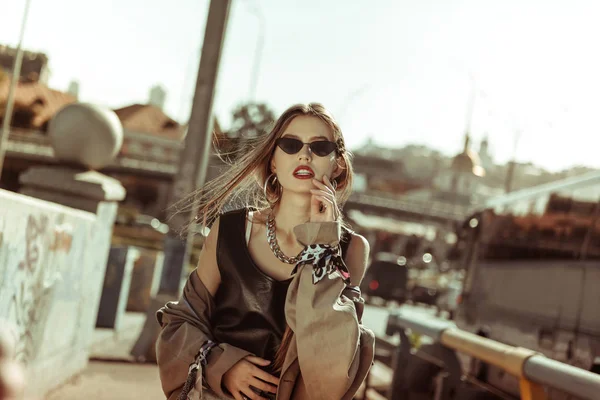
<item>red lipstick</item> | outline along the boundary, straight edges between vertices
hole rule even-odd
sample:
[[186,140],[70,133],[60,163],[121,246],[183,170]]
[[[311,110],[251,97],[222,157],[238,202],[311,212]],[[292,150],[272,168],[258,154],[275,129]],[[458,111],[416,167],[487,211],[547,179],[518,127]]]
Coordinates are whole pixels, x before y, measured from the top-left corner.
[[310,167],[303,165],[301,165],[296,168],[293,173],[294,177],[298,179],[311,179],[315,176],[314,172]]

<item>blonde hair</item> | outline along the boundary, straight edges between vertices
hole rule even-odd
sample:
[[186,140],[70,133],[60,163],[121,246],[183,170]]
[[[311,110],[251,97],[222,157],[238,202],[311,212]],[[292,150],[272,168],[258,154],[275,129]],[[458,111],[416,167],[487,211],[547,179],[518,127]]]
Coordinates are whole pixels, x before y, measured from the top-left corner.
[[[279,201],[280,193],[280,185],[272,179],[268,183],[265,197],[263,188],[267,179],[271,174],[271,162],[276,146],[276,140],[281,137],[287,127],[293,119],[299,116],[310,116],[317,117],[329,127],[333,134],[333,139],[337,145],[337,162],[342,171],[340,175],[335,178],[337,185],[337,202],[340,209],[351,194],[353,179],[353,172],[351,164],[351,154],[346,150],[341,130],[331,114],[320,103],[311,103],[306,105],[298,104],[290,107],[280,116],[269,133],[254,139],[248,139],[240,149],[231,157],[230,168],[222,174],[205,185],[174,206],[181,211],[196,208],[197,212],[192,225],[200,224],[204,227],[210,226],[228,204],[236,203],[248,208],[263,209],[271,206]],[[197,207],[193,207],[195,201]]]

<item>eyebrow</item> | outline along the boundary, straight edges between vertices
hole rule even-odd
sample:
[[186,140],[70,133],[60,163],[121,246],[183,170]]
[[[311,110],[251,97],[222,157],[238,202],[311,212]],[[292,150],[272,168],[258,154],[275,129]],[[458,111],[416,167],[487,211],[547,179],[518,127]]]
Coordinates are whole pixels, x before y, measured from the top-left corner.
[[[313,141],[316,139],[320,139],[328,141],[330,141],[330,139],[328,137],[324,136],[320,135],[322,136],[314,136],[310,138],[309,137],[309,141]],[[292,133],[288,133],[283,135],[283,136],[287,136],[295,138],[300,140],[302,139],[298,136]]]

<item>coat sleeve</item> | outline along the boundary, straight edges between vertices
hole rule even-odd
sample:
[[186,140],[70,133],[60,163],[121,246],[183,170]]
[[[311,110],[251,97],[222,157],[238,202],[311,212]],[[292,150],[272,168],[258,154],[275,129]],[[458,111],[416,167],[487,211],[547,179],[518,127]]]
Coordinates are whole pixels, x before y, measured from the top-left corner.
[[[163,391],[168,399],[176,399],[181,391],[189,375],[190,366],[195,360],[201,346],[208,340],[215,341],[212,332],[211,319],[214,308],[214,300],[194,270],[188,279],[181,297],[178,302],[169,302],[157,312],[157,318],[161,328],[156,344],[157,362]],[[208,387],[221,397],[230,398],[225,392],[222,383],[223,375],[237,362],[251,353],[226,343],[220,343],[211,350],[204,370],[198,370],[197,375],[205,378],[196,381],[195,390],[199,392],[201,397],[202,387]]]
[[[335,272],[315,283],[313,279],[313,264],[304,264],[299,267],[291,283],[286,300],[285,309],[287,322],[294,333],[294,340],[287,354],[282,373],[282,380],[286,381],[288,376],[293,377],[294,368],[297,369],[295,379],[300,374],[310,400],[333,399],[352,399],[365,378],[372,364],[374,356],[374,333],[362,325],[359,318],[362,313],[362,305],[359,288],[347,286],[339,273]],[[337,232],[330,222],[320,230],[314,226],[302,228],[315,240],[328,244],[336,244],[335,238],[323,232]],[[286,396],[277,397],[285,400]]]

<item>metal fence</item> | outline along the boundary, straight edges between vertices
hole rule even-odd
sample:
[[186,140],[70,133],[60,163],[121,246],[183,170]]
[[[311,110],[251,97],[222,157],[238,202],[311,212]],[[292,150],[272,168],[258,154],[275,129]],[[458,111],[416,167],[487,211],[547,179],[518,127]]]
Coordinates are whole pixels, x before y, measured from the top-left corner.
[[[427,377],[419,376],[424,370],[419,371],[409,364],[416,359],[407,331],[427,336],[433,339],[435,343],[417,357],[441,369],[443,374],[435,373],[437,382],[434,398],[438,400],[468,398],[466,394],[460,394],[460,387],[464,387],[464,374],[456,353],[464,353],[503,370],[519,379],[520,396],[522,400],[540,400],[547,399],[547,388],[557,389],[579,399],[600,400],[600,375],[552,359],[528,349],[511,346],[458,329],[453,322],[436,318],[403,313],[399,311],[389,316],[386,335],[400,334],[400,341],[394,363],[394,374],[389,396],[390,400],[409,399],[412,391],[423,386]],[[497,398],[511,398],[491,387],[480,382],[480,388],[496,394]]]

